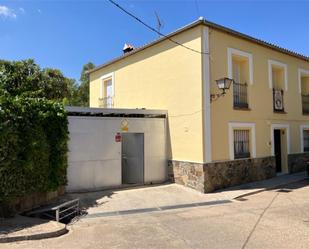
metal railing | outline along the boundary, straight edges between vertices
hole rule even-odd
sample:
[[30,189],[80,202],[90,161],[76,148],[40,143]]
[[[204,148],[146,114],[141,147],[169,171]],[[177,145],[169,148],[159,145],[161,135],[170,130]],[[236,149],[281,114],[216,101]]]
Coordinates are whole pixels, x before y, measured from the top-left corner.
[[309,114],[309,94],[307,95],[302,94],[302,110],[303,114]]
[[114,106],[114,100],[112,96],[108,96],[110,97],[99,98],[99,107],[102,108],[113,108]]
[[249,138],[249,130],[234,130],[234,157],[235,159],[246,158],[250,158],[250,150],[249,145],[250,147]]
[[233,85],[233,106],[237,108],[248,108],[248,104],[247,87],[247,83],[240,83],[234,82]]
[[28,212],[27,215],[30,216],[37,216],[41,215],[49,218],[58,222],[66,219],[70,219],[78,215],[79,215],[80,210],[79,203],[79,199],[75,199],[73,200],[67,201],[61,204],[54,206],[49,206],[32,211]]
[[79,211],[79,199],[74,199],[74,200],[64,203],[56,207],[54,207],[55,213],[55,218],[58,222],[73,215],[78,215]]

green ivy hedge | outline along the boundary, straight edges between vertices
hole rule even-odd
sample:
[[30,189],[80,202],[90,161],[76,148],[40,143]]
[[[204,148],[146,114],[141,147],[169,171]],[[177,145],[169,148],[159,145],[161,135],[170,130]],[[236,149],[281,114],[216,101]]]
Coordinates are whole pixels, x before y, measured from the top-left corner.
[[43,98],[32,98],[16,96],[11,96],[4,92],[0,92],[0,204],[8,201],[9,199],[24,196],[31,193],[40,192],[53,191],[66,184],[67,152],[68,130],[68,124],[66,112],[62,104]]

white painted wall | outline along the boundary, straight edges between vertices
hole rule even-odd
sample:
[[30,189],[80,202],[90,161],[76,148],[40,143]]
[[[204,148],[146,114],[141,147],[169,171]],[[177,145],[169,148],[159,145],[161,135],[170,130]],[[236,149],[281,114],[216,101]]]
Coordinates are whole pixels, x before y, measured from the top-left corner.
[[70,134],[68,160],[68,184],[66,188],[69,192],[76,191],[93,190],[121,185],[121,142],[115,142],[115,136],[117,132],[121,132],[121,121],[126,118],[129,123],[129,132],[136,133],[144,133],[144,178],[145,183],[156,182],[164,182],[167,178],[167,164],[165,119],[159,118],[130,118],[102,117],[87,117],[69,116],[69,130]]

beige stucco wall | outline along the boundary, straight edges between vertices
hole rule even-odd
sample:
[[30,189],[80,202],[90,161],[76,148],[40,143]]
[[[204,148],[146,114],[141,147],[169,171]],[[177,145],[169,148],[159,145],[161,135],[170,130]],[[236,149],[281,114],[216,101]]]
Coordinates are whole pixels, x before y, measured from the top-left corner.
[[[250,110],[246,111],[233,109],[232,88],[227,92],[226,96],[215,101],[211,104],[212,148],[212,160],[219,160],[229,159],[229,147],[228,122],[252,122],[256,123],[256,156],[259,157],[271,155],[271,136],[271,124],[277,123],[290,124],[291,139],[290,146],[291,153],[295,153],[300,152],[300,139],[299,124],[309,124],[309,117],[302,114],[301,96],[299,92],[298,79],[298,68],[309,69],[309,63],[291,56],[283,54],[262,46],[227,34],[217,30],[211,29],[209,34],[210,44],[211,93],[218,93],[215,81],[216,79],[228,76],[228,65],[227,50],[229,47],[253,54],[253,84],[248,86],[249,106]],[[268,67],[268,61],[269,59],[278,61],[287,64],[288,72],[288,91],[284,91],[284,105],[286,114],[276,114],[273,112],[272,89],[269,88]]]
[[[115,89],[114,108],[137,108],[164,109],[168,110],[169,139],[170,157],[175,160],[202,162],[203,156],[202,92],[201,55],[188,50],[174,44],[166,40],[99,70],[90,74],[90,107],[97,107],[100,88],[100,77],[109,73],[114,73],[114,85]],[[179,34],[172,38],[187,46],[201,51],[201,26],[199,26]]]

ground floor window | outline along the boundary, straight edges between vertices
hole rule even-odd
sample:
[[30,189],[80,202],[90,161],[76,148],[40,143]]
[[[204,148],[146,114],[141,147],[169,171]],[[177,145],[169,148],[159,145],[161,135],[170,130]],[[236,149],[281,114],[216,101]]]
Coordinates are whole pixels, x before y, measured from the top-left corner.
[[236,129],[233,131],[234,135],[234,157],[235,159],[242,158],[249,158],[250,156],[250,139],[249,141],[250,134],[250,130],[245,130],[241,129],[241,130]]
[[303,146],[304,152],[309,152],[309,130],[303,130]]

